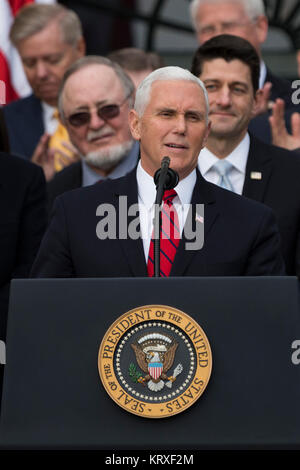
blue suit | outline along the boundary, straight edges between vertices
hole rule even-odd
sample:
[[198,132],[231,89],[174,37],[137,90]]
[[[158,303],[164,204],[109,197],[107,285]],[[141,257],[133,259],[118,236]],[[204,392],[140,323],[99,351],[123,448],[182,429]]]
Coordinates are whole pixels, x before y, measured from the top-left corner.
[[9,139],[10,151],[12,153],[26,159],[30,159],[40,139],[44,132],[44,128],[41,101],[33,95],[15,101],[3,107],[3,112]]

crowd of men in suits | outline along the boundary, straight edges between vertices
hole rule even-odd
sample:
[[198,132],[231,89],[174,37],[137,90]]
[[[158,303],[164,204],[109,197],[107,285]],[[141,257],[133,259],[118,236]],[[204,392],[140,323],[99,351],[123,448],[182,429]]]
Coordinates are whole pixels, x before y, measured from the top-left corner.
[[[149,275],[148,260],[152,229],[147,220],[141,218],[141,238],[137,240],[99,239],[96,235],[96,208],[102,204],[111,204],[118,212],[120,196],[127,196],[128,205],[145,205],[150,222],[155,198],[154,174],[165,154],[180,177],[170,204],[181,214],[185,205],[205,204],[204,220],[205,242],[202,250],[186,251],[184,226],[187,214],[179,221],[180,242],[170,268],[170,276],[300,275],[300,194],[298,187],[300,172],[300,156],[295,152],[271,145],[271,131],[281,126],[282,143],[293,138],[293,149],[298,135],[290,135],[285,122],[297,110],[291,100],[292,89],[290,83],[272,74],[262,61],[261,46],[267,37],[268,26],[262,0],[194,0],[191,4],[191,13],[199,43],[190,72],[179,67],[166,67],[141,51],[138,62],[145,60],[145,66],[137,66],[136,83],[130,78],[130,67],[124,66],[124,54],[115,54],[110,57],[86,56],[80,21],[75,13],[59,5],[29,5],[17,15],[11,30],[11,39],[19,51],[27,78],[32,88],[32,95],[9,104],[1,110],[0,128],[7,129],[8,141],[3,139],[2,149],[11,153],[0,153],[0,201],[3,217],[0,228],[1,274],[0,294],[1,338],[5,338],[6,320],[10,280],[15,277],[125,277]],[[201,223],[195,216],[194,223]]]

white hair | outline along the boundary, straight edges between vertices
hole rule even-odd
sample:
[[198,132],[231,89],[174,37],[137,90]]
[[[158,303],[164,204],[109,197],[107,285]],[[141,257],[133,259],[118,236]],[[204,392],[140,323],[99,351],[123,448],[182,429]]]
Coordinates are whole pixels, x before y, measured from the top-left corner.
[[245,11],[248,16],[250,20],[254,20],[256,18],[261,15],[266,15],[265,8],[263,0],[192,0],[190,4],[190,13],[193,25],[196,30],[197,28],[197,16],[198,10],[200,5],[209,3],[209,4],[213,3],[234,2],[240,3],[244,7]]
[[202,89],[204,95],[206,107],[206,121],[208,124],[209,103],[207,91],[202,81],[197,77],[187,70],[177,66],[167,66],[158,69],[152,72],[141,82],[136,91],[135,101],[134,108],[140,118],[142,116],[149,102],[151,93],[151,89],[154,82],[159,81],[169,81],[167,80],[181,81],[183,80],[195,83],[197,85]]

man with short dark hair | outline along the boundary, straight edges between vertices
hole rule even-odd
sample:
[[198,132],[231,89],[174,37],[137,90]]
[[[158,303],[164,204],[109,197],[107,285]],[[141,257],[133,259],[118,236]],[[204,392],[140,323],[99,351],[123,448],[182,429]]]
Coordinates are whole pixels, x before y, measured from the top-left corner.
[[199,157],[199,168],[203,176],[209,181],[270,206],[276,215],[282,239],[282,250],[288,275],[300,275],[300,194],[298,190],[300,175],[300,158],[290,152],[263,143],[248,133],[248,125],[261,98],[262,91],[258,90],[259,60],[257,53],[249,42],[240,37],[228,35],[219,35],[207,41],[196,51],[193,61],[192,72],[204,82],[208,93],[210,108],[211,131],[204,148]]
[[[292,95],[293,91],[290,81],[276,75],[268,68],[263,60],[261,48],[267,37],[268,33],[268,21],[263,0],[192,0],[190,6],[190,10],[192,21],[199,44],[202,45],[211,38],[221,34],[231,34],[248,40],[256,50],[260,60],[259,88],[263,90],[263,99],[260,100],[260,105],[256,110],[256,114],[252,119],[249,127],[254,135],[258,137],[266,143],[271,143],[271,135],[268,117],[271,108],[276,99],[279,98],[284,99],[286,108],[290,108],[295,111],[299,111],[299,106],[295,106],[292,101]],[[287,116],[287,124],[289,129],[289,120]]]

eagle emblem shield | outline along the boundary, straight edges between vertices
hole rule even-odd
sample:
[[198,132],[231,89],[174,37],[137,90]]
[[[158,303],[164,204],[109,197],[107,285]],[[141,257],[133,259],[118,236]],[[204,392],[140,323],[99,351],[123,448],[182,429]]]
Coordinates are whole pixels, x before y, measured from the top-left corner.
[[146,375],[138,378],[138,382],[142,384],[147,384],[149,389],[155,392],[162,390],[166,384],[170,389],[173,383],[176,379],[177,375],[182,372],[183,368],[181,364],[178,364],[173,374],[169,375],[166,374],[173,365],[178,344],[176,341],[166,334],[153,333],[147,334],[138,339],[136,343],[132,343],[131,346],[135,353],[137,362],[140,368]]

